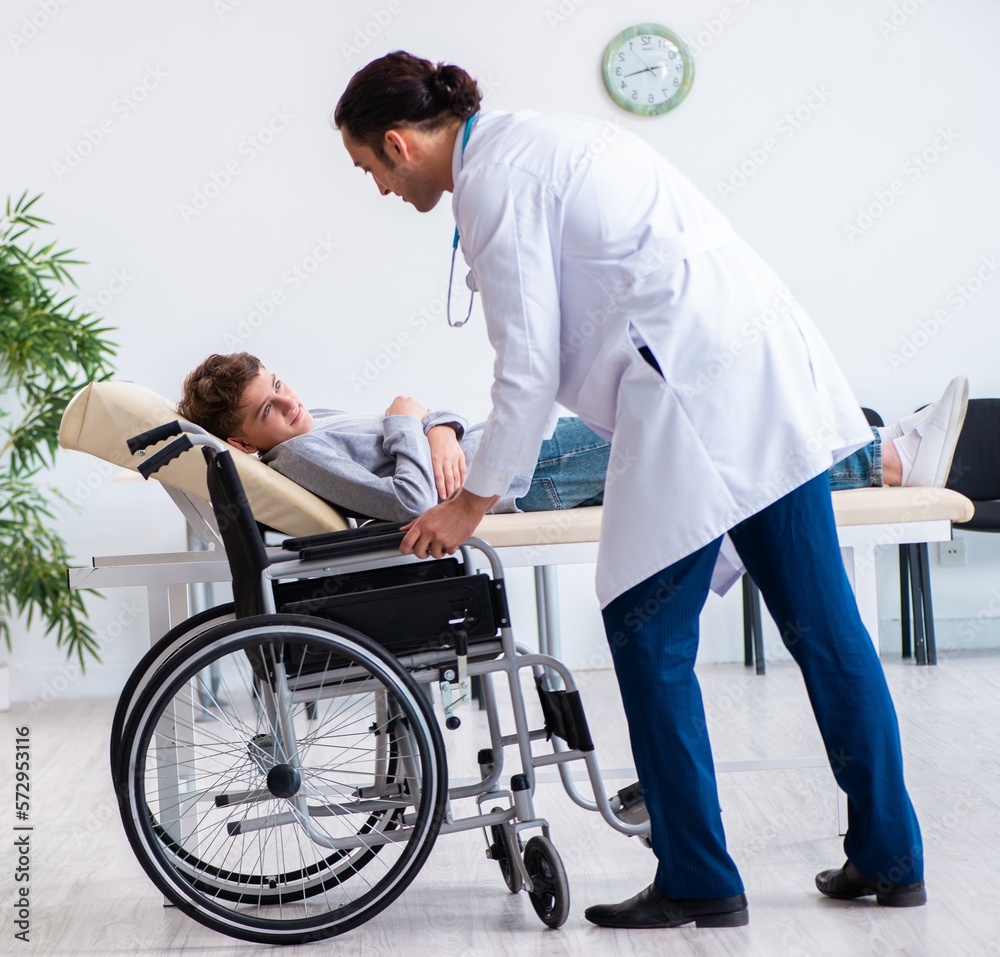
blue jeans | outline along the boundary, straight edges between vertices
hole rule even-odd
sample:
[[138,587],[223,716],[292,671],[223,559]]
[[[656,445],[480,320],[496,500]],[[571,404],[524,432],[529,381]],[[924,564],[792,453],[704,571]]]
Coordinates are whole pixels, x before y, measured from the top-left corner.
[[[596,434],[579,419],[574,417],[559,418],[553,437],[543,442],[529,489],[523,497],[516,500],[517,507],[524,511],[547,511],[602,504],[605,480],[610,457],[610,443]],[[881,440],[874,428],[874,441],[831,468],[828,473],[831,491],[883,485]]]
[[884,486],[882,468],[882,443],[878,431],[873,427],[873,441],[835,465],[828,470],[830,491],[869,487],[879,487]]

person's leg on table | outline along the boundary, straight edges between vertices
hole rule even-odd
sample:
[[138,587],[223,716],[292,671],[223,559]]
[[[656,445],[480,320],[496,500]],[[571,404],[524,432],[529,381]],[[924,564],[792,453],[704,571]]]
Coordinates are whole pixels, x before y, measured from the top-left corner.
[[882,439],[877,429],[873,427],[873,441],[833,466],[827,472],[831,491],[871,487],[881,487],[884,483],[883,478]]
[[694,671],[699,635],[699,616],[707,596],[721,538],[620,595],[602,611],[625,710],[639,779],[650,816],[652,846],[658,862],[653,888],[624,903],[587,908],[586,917],[593,922],[609,926],[670,926],[695,921],[702,926],[738,926],[748,921],[740,873],[727,851],[701,692]]
[[820,475],[732,529],[730,536],[764,598],[788,648],[799,665],[838,784],[848,795],[849,828],[843,845],[850,863],[865,878],[854,881],[834,880],[830,896],[855,896],[877,892],[880,903],[906,906],[924,903],[922,842],[918,822],[905,786],[897,718],[877,653],[862,622],[841,559],[826,475]]
[[610,443],[595,433],[578,418],[564,417],[559,420],[552,437],[543,442],[529,489],[515,504],[523,511],[547,511],[602,504],[604,487],[610,456]]

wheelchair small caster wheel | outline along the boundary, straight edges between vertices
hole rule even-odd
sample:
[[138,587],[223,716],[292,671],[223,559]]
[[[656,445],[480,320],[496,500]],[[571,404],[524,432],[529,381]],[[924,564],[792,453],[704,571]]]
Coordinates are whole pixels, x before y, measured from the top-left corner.
[[[490,834],[492,841],[489,850],[489,857],[498,863],[503,878],[510,892],[516,894],[523,888],[523,880],[521,870],[517,862],[521,852],[520,841],[512,826],[500,824],[490,826]],[[491,809],[491,813],[504,810],[498,807]]]
[[448,730],[454,731],[461,726],[461,719],[454,715],[447,718],[445,723]]
[[524,853],[524,864],[532,885],[529,895],[532,905],[542,922],[552,929],[560,927],[568,918],[570,903],[568,882],[563,864],[551,841],[543,836],[535,836],[528,841]]

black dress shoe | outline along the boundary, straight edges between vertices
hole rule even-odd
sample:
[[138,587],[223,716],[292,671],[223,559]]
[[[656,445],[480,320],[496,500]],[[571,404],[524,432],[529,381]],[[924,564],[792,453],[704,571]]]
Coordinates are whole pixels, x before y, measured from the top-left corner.
[[820,892],[829,897],[839,899],[853,899],[864,896],[875,896],[878,904],[885,906],[904,907],[924,905],[928,898],[923,880],[910,884],[894,884],[884,881],[872,880],[864,875],[848,861],[840,869],[823,871],[816,875],[815,883]]
[[697,927],[729,927],[742,926],[750,923],[746,897],[742,894],[726,898],[677,900],[666,897],[651,885],[634,897],[618,904],[593,906],[586,909],[585,918],[598,926],[624,928],[660,928],[675,927],[694,922]]

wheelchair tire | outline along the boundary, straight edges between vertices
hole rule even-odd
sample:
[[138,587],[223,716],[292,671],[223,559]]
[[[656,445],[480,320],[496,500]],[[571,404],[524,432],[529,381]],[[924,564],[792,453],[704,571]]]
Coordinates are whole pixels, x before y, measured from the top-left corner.
[[229,602],[197,613],[171,629],[152,645],[133,670],[126,682],[120,695],[113,720],[110,741],[110,762],[112,778],[117,794],[119,781],[118,769],[121,738],[125,723],[138,695],[159,667],[174,653],[199,634],[218,624],[233,620],[235,616],[233,603]]
[[[110,753],[113,783],[118,794],[121,776],[119,767],[123,726],[140,692],[155,676],[157,669],[195,637],[215,625],[234,620],[234,605],[230,602],[198,613],[173,628],[150,648],[132,672],[122,691],[112,725]],[[245,897],[247,886],[257,883],[260,887],[260,902],[267,904],[282,903],[282,891],[268,893],[260,875],[244,872],[224,871],[186,851],[172,840],[167,830],[161,827],[151,813],[151,825],[165,843],[173,846],[180,867],[195,886],[214,892],[223,899],[239,900]],[[302,894],[319,894],[330,881],[357,872],[378,852],[380,846],[376,845],[370,849],[351,853],[339,851],[313,865],[310,873],[322,875],[321,879],[303,886]],[[393,812],[382,812],[371,816],[362,829],[364,833],[389,830],[397,826],[399,816]],[[276,876],[276,885],[284,887],[303,875],[290,872]],[[394,773],[394,756],[390,753],[390,776]]]
[[[429,702],[409,674],[376,643],[347,627],[304,616],[266,615],[224,623],[194,636],[164,662],[138,695],[124,729],[119,757],[120,809],[127,837],[152,882],[182,911],[207,926],[242,940],[271,943],[298,943],[337,935],[373,917],[405,889],[427,857],[443,819],[448,787],[444,748]],[[192,681],[212,664],[218,667],[227,705],[218,709],[222,721],[196,724],[191,717],[197,706]]]
[[538,835],[531,838],[526,844],[524,854],[524,864],[532,885],[529,895],[533,907],[539,917],[546,926],[554,929],[563,925],[568,917],[570,905],[570,899],[568,882],[562,861],[552,842],[546,837]]
[[[520,840],[511,824],[501,825],[491,825],[489,833],[492,840],[489,847],[491,859],[497,862],[505,883],[511,893],[517,894],[523,887],[523,881],[522,874],[517,862],[520,858],[522,848]],[[491,808],[491,813],[504,810],[499,807]]]

